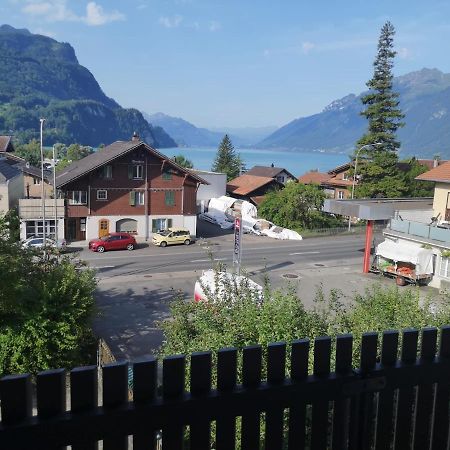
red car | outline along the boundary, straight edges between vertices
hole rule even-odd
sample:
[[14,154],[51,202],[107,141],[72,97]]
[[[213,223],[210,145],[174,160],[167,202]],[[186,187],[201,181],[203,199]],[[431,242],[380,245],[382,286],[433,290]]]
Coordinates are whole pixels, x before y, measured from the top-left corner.
[[89,242],[89,247],[92,251],[96,251],[101,253],[107,250],[126,249],[132,251],[136,246],[136,242],[135,238],[131,235],[126,233],[111,233],[107,235],[100,238],[94,239]]

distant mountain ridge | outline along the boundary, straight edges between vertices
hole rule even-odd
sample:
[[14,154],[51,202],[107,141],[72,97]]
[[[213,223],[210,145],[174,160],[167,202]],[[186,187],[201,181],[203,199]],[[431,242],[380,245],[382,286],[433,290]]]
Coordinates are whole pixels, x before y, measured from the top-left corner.
[[254,144],[275,131],[276,127],[256,127],[234,128],[221,128],[209,129],[197,127],[191,123],[181,118],[170,116],[160,112],[153,114],[148,114],[144,112],[142,113],[149,123],[160,126],[166,130],[170,135],[180,146],[191,147],[205,147],[218,146],[225,134],[229,135],[234,146],[248,146]]
[[[400,107],[406,116],[404,120],[406,125],[397,132],[398,136],[402,144],[400,151],[401,156],[414,155],[431,157],[437,153],[446,158],[450,158],[450,74],[446,74],[436,69],[425,69],[394,78],[394,90],[399,93]],[[360,99],[364,92],[358,96],[351,94],[331,103],[320,113],[294,120],[279,129],[258,144],[261,148],[275,148],[291,150],[314,151],[349,152],[353,150],[357,141],[363,134],[367,128],[367,120],[359,114],[364,109]]]
[[1,25],[0,30],[0,134],[13,134],[22,142],[39,136],[39,118],[45,117],[45,144],[50,145],[56,142],[70,143],[77,142],[84,145],[97,146],[102,143],[107,144],[116,140],[129,140],[135,130],[143,139],[154,147],[172,147],[177,145],[163,129],[151,126],[137,109],[124,109],[112,99],[107,97],[90,71],[79,64],[73,47],[67,43],[61,43],[49,37],[31,33],[25,29],[16,29],[8,25]]

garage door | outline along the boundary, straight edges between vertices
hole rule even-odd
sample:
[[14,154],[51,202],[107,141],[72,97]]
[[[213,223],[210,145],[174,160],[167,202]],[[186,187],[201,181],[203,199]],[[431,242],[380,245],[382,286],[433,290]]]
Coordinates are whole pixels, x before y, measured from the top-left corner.
[[133,219],[122,219],[116,222],[116,231],[119,232],[133,233],[137,233],[137,221]]

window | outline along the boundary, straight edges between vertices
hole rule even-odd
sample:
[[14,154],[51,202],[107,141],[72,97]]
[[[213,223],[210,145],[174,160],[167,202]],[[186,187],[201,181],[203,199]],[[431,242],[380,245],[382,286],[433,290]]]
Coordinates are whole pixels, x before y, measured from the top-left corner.
[[142,179],[143,177],[143,165],[133,165],[129,166],[129,172],[128,170],[129,179]]
[[278,182],[283,183],[284,183],[284,176],[277,176],[276,179]]
[[87,202],[87,192],[85,191],[68,191],[68,195],[69,205],[77,205],[86,204]]
[[348,172],[344,172],[343,174],[343,178],[341,179],[345,180],[349,180],[349,176]]
[[97,200],[107,200],[107,190],[97,190]]
[[[43,220],[38,221],[26,221],[26,238],[37,236],[43,236]],[[46,220],[46,235],[49,237],[55,236],[55,220]]]
[[165,205],[170,206],[174,206],[175,204],[175,192],[173,191],[165,191]]
[[172,173],[171,173],[168,171],[164,171],[162,174],[162,179],[165,180],[171,180],[172,178]]
[[140,205],[144,205],[145,203],[145,195],[144,191],[131,191],[129,194],[129,204],[132,206]]
[[106,165],[100,169],[100,177],[104,179],[111,179],[112,177],[112,166],[110,165]]
[[342,191],[338,191],[338,199],[344,199],[344,192]]
[[133,233],[137,233],[137,221],[133,219],[122,219],[116,222],[116,231],[118,232]]
[[40,178],[33,177],[33,184],[36,185],[40,185],[41,183],[41,182]]
[[439,273],[440,276],[446,278],[450,278],[450,263],[449,265],[450,258],[442,257],[441,257]]
[[144,205],[145,199],[144,192],[142,191],[136,191],[135,194],[135,204],[138,205]]
[[152,219],[152,232],[157,232],[160,230],[168,229],[168,228],[172,227],[172,219],[162,218],[158,218],[160,219]]

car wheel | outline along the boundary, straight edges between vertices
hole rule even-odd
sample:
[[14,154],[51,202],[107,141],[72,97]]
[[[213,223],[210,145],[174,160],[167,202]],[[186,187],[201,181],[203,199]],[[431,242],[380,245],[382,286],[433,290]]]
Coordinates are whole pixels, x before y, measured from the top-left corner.
[[134,250],[134,245],[130,243],[131,244],[128,244],[126,248],[128,248],[126,249],[130,251]]
[[190,242],[192,242],[188,239],[187,238],[184,242],[185,245],[190,245]]
[[163,241],[160,243],[160,247],[166,247],[167,246],[167,242]]
[[106,250],[105,249],[103,246],[99,246],[98,248],[97,246],[97,252],[102,253]]

